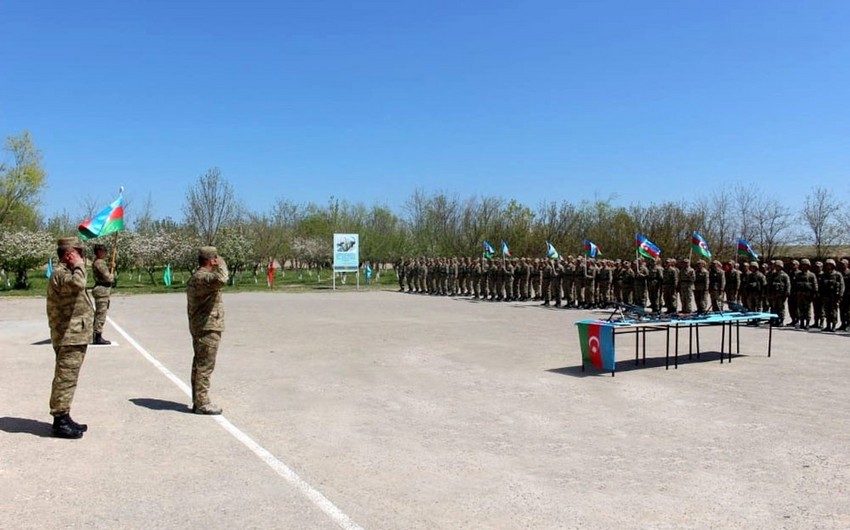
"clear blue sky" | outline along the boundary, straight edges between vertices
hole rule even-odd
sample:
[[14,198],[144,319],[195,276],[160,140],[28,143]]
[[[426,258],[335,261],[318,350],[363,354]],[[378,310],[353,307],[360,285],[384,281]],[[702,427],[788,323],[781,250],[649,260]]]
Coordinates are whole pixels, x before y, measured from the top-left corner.
[[535,207],[545,200],[576,202],[616,194],[618,205],[678,200],[739,183],[756,183],[795,210],[814,186],[831,187],[842,201],[850,194],[850,1],[576,1],[566,0],[362,1],[10,1],[0,3],[0,133],[3,137],[29,130],[44,154],[49,186],[43,197],[43,212],[78,211],[86,197],[107,204],[124,184],[127,197],[139,205],[152,192],[157,216],[178,218],[187,187],[210,168],[218,165],[249,208],[265,212],[278,198],[325,204],[331,195],[353,202],[386,204],[398,212],[415,189],[468,196],[496,195]]

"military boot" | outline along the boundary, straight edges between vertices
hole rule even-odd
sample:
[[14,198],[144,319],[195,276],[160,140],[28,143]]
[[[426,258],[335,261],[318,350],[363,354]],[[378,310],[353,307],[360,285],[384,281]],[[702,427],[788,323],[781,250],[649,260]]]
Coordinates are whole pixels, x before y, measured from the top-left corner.
[[82,432],[87,432],[88,427],[87,424],[84,424],[78,423],[71,418],[70,414],[68,414],[67,419],[68,423],[78,430]]
[[203,415],[218,415],[222,414],[222,408],[212,403],[208,403],[199,407],[193,405],[192,410],[193,413]]
[[71,439],[80,439],[83,435],[83,431],[74,426],[68,414],[54,417],[52,429],[53,435],[60,438]]
[[94,335],[94,339],[92,343],[94,345],[110,345],[111,343],[112,342],[107,340],[102,337],[102,333],[95,333]]

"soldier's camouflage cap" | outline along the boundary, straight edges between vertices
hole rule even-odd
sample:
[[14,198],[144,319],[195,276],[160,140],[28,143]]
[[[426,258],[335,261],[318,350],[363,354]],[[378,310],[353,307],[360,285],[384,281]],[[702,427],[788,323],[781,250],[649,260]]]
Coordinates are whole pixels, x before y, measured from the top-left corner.
[[775,260],[773,264],[776,266],[782,267],[784,266],[784,262],[781,260]]
[[836,264],[835,260],[831,258],[830,258],[825,261],[825,264],[830,265],[831,265],[835,266]]
[[70,248],[79,249],[83,249],[84,247],[83,243],[79,237],[66,237],[58,239],[57,245],[58,249],[63,250],[72,249]]
[[759,265],[759,263],[755,261],[752,261],[750,264],[750,266],[758,267]]
[[107,250],[107,248],[105,245],[98,243],[93,246],[93,250],[96,252],[100,250]]
[[801,265],[810,265],[811,263],[809,259],[805,258],[803,258],[800,262]]
[[212,259],[218,256],[217,249],[213,246],[205,246],[198,249],[198,258],[207,260]]

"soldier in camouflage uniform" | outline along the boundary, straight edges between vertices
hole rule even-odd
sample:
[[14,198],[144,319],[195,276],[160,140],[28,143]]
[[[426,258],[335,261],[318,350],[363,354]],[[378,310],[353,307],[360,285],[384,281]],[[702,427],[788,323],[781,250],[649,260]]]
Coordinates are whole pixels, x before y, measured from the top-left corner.
[[770,307],[770,311],[778,316],[774,321],[775,326],[780,327],[785,325],[786,303],[791,291],[791,282],[789,276],[784,270],[784,264],[782,260],[776,260],[773,264],[773,270],[767,278],[767,290]]
[[610,306],[611,301],[610,297],[611,285],[613,278],[613,274],[611,268],[610,260],[602,260],[601,267],[597,272],[596,279],[599,289],[599,296],[597,299],[600,306],[604,308]]
[[676,259],[667,259],[662,278],[662,291],[666,313],[670,314],[674,314],[678,312],[677,296],[679,281],[679,270],[676,266]]
[[749,270],[743,277],[743,297],[747,309],[752,312],[761,312],[763,308],[762,304],[763,294],[767,284],[766,278],[759,268],[759,264],[755,261],[750,263]]
[[791,261],[789,267],[786,271],[791,281],[791,292],[787,301],[789,317],[791,318],[791,323],[788,325],[797,326],[799,325],[796,290],[796,283],[793,281],[800,269],[800,262],[796,259]]
[[551,288],[552,278],[555,273],[553,264],[551,260],[547,258],[540,263],[541,277],[541,292],[544,301],[542,305],[545,306],[550,306]]
[[661,310],[661,305],[662,301],[661,296],[661,290],[663,282],[663,269],[660,258],[655,258],[653,262],[649,267],[649,275],[647,283],[648,302],[654,314],[658,314]]
[[694,285],[696,277],[695,271],[690,265],[690,260],[686,258],[682,260],[682,264],[680,268],[679,277],[679,294],[682,313],[692,313],[692,300],[694,289]]
[[650,272],[648,267],[647,267],[644,259],[640,258],[635,262],[634,300],[634,304],[640,307],[646,307],[646,296]]
[[221,290],[228,280],[229,275],[225,260],[219,256],[215,247],[205,246],[198,250],[198,266],[187,284],[187,310],[194,353],[191,381],[192,385],[193,403],[192,411],[197,414],[216,415],[223,411],[220,407],[210,402],[209,396],[210,378],[215,367],[217,353],[224,326],[224,309],[222,301]]
[[585,309],[594,307],[596,299],[595,296],[595,287],[596,267],[594,261],[591,259],[586,259],[584,269],[583,267],[584,277],[584,284],[583,288],[584,304]]
[[824,316],[822,298],[822,284],[824,272],[823,269],[823,263],[820,261],[816,261],[812,267],[812,271],[818,280],[818,284],[819,296],[813,298],[814,325],[818,328],[824,328]]
[[95,285],[92,290],[95,306],[93,337],[92,344],[97,345],[109,345],[111,342],[103,338],[102,334],[110,302],[111,289],[114,279],[113,274],[105,260],[107,250],[105,246],[101,244],[94,245],[95,259],[93,263],[93,273],[95,281]]
[[394,268],[396,272],[398,280],[399,286],[399,292],[404,292],[405,272],[405,267],[406,263],[403,257],[400,257],[394,264]]
[[832,258],[825,260],[821,294],[826,323],[826,325],[823,331],[832,332],[836,331],[839,304],[845,292],[846,287],[844,283],[844,279],[842,274],[836,270],[836,263]]
[[712,262],[712,266],[709,272],[709,293],[712,311],[720,311],[724,309],[723,304],[724,300],[726,276],[720,261],[716,260]]
[[58,263],[48,281],[46,306],[52,346],[55,354],[55,367],[50,400],[50,413],[53,417],[52,433],[59,438],[76,439],[82,437],[88,425],[76,423],[71,417],[70,413],[79,375],[92,334],[93,318],[92,303],[86,292],[87,278],[82,240],[75,237],[58,239],[57,247]]
[[620,267],[620,293],[624,304],[634,304],[635,288],[635,271],[632,267],[632,262],[625,259]]
[[796,299],[796,309],[797,323],[794,325],[803,329],[809,329],[811,316],[812,302],[814,298],[818,296],[818,281],[816,276],[810,269],[810,260],[805,258],[800,261],[799,268],[792,279],[793,283],[792,290]]
[[694,271],[694,299],[697,313],[702,314],[706,313],[708,309],[708,294],[710,282],[709,275],[709,271],[706,267],[706,262],[700,258],[696,263],[697,267]]
[[740,292],[742,281],[742,274],[738,264],[734,261],[729,261],[725,273],[725,293],[727,302],[740,303]]
[[842,274],[845,287],[845,290],[839,305],[839,310],[841,325],[838,329],[840,331],[844,331],[848,330],[848,325],[850,317],[850,288],[850,267],[847,259],[841,259],[837,265],[837,270]]

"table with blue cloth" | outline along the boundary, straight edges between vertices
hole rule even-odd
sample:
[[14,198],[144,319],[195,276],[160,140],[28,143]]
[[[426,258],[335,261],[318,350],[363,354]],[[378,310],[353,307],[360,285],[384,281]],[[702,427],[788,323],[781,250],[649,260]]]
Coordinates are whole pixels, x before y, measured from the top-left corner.
[[771,354],[773,321],[778,317],[773,313],[754,312],[719,312],[700,315],[686,315],[661,318],[622,318],[615,320],[582,320],[575,323],[578,329],[582,358],[582,372],[587,365],[611,372],[614,377],[616,370],[616,336],[623,334],[635,334],[635,363],[639,364],[642,341],[643,363],[646,363],[646,333],[651,332],[666,332],[666,352],[665,369],[669,369],[670,352],[671,348],[670,337],[671,329],[674,334],[673,352],[674,368],[678,368],[679,340],[679,330],[687,327],[689,336],[689,358],[695,353],[699,359],[700,352],[699,329],[705,326],[722,326],[720,361],[724,363],[724,355],[728,352],[728,361],[731,362],[733,350],[733,335],[735,335],[735,353],[740,353],[740,324],[753,325],[768,323],[768,358]]

